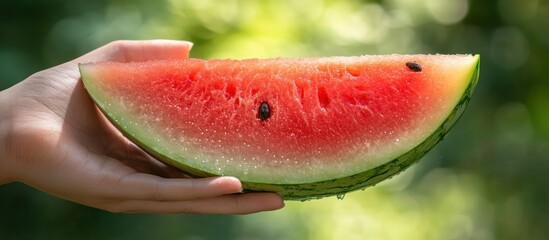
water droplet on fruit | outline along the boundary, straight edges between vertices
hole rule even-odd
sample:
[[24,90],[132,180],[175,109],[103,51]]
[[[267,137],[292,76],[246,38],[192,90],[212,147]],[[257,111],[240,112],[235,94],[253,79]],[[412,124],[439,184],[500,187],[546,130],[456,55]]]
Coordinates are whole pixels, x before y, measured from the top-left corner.
[[337,194],[336,197],[338,200],[343,200],[345,196],[345,194]]
[[406,65],[409,69],[415,72],[421,72],[422,70],[422,66],[418,63],[414,61],[410,62],[407,62]]
[[258,111],[258,117],[259,117],[261,121],[266,121],[271,115],[271,110],[269,105],[267,102],[263,101],[260,105]]

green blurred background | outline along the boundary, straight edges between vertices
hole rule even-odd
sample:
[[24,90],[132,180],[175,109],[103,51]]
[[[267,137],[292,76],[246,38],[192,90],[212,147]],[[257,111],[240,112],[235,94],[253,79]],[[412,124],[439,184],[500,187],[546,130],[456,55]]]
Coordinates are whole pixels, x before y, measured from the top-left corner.
[[50,0],[8,0],[0,2],[0,90],[10,87],[35,72],[74,58],[113,40],[122,39],[150,39],[159,38],[191,40],[195,43],[191,56],[203,58],[224,58],[314,56],[404,53],[481,53],[481,78],[469,108],[451,133],[418,164],[398,176],[375,187],[349,194],[342,200],[331,198],[307,202],[288,202],[286,208],[281,211],[244,216],[128,214],[115,214],[82,206],[56,198],[19,183],[0,186],[0,239],[304,239],[549,239],[549,74],[543,71],[549,69],[549,3],[544,0],[500,0],[488,1],[444,0],[323,1],[181,0],[136,1],[124,0],[72,1]]

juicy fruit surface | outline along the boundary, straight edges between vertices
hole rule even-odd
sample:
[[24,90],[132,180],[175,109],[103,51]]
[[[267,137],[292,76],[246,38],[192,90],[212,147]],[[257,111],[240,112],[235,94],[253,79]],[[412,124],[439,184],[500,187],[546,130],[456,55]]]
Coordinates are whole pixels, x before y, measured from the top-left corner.
[[115,124],[133,140],[157,157],[197,176],[222,175],[236,176],[252,189],[284,192],[286,188],[281,186],[297,186],[295,192],[307,185],[314,186],[310,194],[324,195],[321,182],[327,183],[339,179],[352,185],[342,189],[346,191],[366,181],[355,178],[370,170],[377,169],[406,154],[427,140],[434,142],[409,158],[415,161],[440,139],[431,136],[440,130],[443,136],[450,127],[442,129],[441,125],[458,110],[456,106],[471,95],[466,90],[474,86],[479,57],[466,55],[390,55],[386,56],[343,57],[292,59],[206,60],[193,59],[136,63],[101,63],[81,65],[82,76],[86,87],[98,105]]

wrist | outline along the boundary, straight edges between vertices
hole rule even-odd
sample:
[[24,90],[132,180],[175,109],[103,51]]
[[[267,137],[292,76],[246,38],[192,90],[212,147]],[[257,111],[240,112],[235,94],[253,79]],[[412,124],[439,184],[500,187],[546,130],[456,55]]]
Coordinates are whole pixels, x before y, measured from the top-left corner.
[[7,90],[0,91],[0,106],[2,106],[0,109],[0,185],[14,181],[13,160],[9,153],[9,137],[11,129],[13,116],[13,112],[14,105],[12,100],[9,96],[11,93],[10,89],[5,89]]

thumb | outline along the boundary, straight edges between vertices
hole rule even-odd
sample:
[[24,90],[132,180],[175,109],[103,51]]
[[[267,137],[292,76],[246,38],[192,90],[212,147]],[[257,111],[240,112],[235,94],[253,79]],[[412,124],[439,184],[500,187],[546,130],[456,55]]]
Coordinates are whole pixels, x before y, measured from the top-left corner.
[[72,61],[74,62],[79,63],[107,61],[128,62],[136,62],[154,60],[183,59],[188,58],[190,50],[193,44],[187,41],[167,40],[117,40],[109,43],[82,56]]

